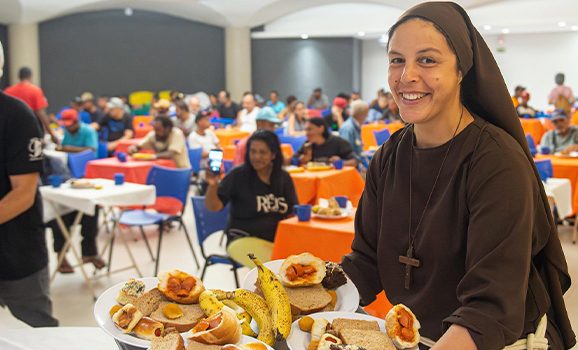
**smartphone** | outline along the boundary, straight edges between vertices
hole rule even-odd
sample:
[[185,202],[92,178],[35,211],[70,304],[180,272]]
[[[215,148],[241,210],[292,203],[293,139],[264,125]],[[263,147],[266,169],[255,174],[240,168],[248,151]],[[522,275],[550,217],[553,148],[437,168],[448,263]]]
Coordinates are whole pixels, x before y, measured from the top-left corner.
[[217,175],[221,173],[221,169],[223,161],[223,151],[218,149],[214,149],[209,151],[208,162],[209,171],[212,173]]

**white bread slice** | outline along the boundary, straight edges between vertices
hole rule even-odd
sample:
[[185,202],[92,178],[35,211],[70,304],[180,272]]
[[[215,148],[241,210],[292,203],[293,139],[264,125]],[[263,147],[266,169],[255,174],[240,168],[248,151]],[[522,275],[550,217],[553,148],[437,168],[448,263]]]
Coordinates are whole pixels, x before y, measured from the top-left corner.
[[356,345],[364,348],[367,350],[396,350],[396,348],[391,340],[387,335],[387,334],[380,331],[368,330],[342,329],[340,333],[340,337],[344,344]]
[[205,315],[203,311],[198,304],[194,304],[188,305],[179,304],[179,306],[183,312],[183,316],[179,318],[171,320],[164,315],[162,311],[165,306],[173,302],[163,301],[159,303],[159,304],[156,310],[152,313],[150,317],[155,320],[164,324],[165,328],[170,327],[174,327],[177,331],[181,333],[186,332],[193,328]]
[[376,321],[372,321],[349,319],[341,318],[337,318],[332,321],[332,328],[338,335],[342,329],[370,330],[380,331],[379,325]]
[[188,345],[185,350],[221,350],[222,346],[218,345],[208,345],[197,342],[190,340]]
[[177,332],[175,330],[174,332],[170,332],[166,334],[162,337],[155,337],[151,342],[151,346],[150,350],[185,350],[183,337]]
[[295,315],[304,315],[309,314],[323,310],[332,300],[331,296],[320,284],[312,286],[293,288],[287,287],[285,288],[287,292],[291,306],[292,314]]
[[153,288],[137,298],[134,304],[144,316],[149,317],[154,311],[158,309],[160,302],[167,300],[157,288]]

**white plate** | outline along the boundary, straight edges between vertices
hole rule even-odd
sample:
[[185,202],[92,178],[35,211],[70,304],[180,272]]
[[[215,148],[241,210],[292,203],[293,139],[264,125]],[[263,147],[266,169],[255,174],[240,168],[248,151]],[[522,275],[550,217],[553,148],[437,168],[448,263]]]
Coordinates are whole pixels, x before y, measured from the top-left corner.
[[[335,311],[349,312],[353,312],[357,310],[359,306],[359,293],[352,281],[347,277],[347,284],[344,285],[336,289],[337,301]],[[256,268],[253,268],[246,276],[242,283],[241,287],[248,290],[253,291],[255,290],[255,284],[257,280],[258,273]],[[280,260],[275,260],[264,263],[265,266],[269,268],[273,272],[278,274],[284,259],[278,259]]]
[[[268,350],[274,350],[273,348],[262,342],[254,338],[248,336],[242,335],[241,340],[236,344],[234,345],[243,345],[245,344],[257,342],[262,344],[265,345]],[[187,335],[190,332],[184,333],[180,334],[182,335],[184,339],[185,346],[186,348],[189,344],[189,340],[187,336]],[[150,348],[147,349],[150,350]]]
[[345,210],[343,211],[342,211],[341,215],[336,216],[332,215],[323,215],[317,214],[312,212],[312,217],[324,220],[340,220],[348,217],[352,214],[350,213],[352,212]]
[[[310,317],[314,318],[324,318],[331,323],[335,319],[342,318],[371,321],[377,321],[382,332],[385,332],[385,320],[364,314],[349,312],[321,312],[319,313],[311,314]],[[311,334],[306,332],[301,331],[298,324],[298,320],[292,323],[291,332],[287,340],[288,347],[292,350],[300,350],[307,349],[311,340]]]

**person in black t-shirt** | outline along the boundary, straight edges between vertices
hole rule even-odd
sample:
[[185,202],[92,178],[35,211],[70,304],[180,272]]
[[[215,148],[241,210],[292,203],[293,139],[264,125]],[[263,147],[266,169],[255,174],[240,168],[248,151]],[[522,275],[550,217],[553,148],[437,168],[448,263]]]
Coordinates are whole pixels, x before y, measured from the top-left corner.
[[220,117],[225,118],[236,119],[238,112],[242,109],[239,105],[231,100],[230,93],[224,89],[223,91],[219,92],[219,104],[217,109]]
[[302,165],[312,161],[314,162],[331,163],[338,159],[342,159],[344,165],[357,167],[357,161],[353,149],[350,143],[346,140],[338,136],[334,136],[330,133],[326,123],[322,118],[317,117],[308,119],[305,125],[305,129],[307,140],[293,156],[294,162]]
[[230,213],[227,231],[239,230],[249,235],[261,238],[273,242],[278,222],[292,215],[294,205],[298,203],[294,186],[290,175],[282,169],[283,157],[278,137],[272,131],[258,130],[248,139],[245,163],[235,168],[219,183],[218,176],[207,174],[208,187],[205,202],[206,207],[212,211],[218,211],[230,203]]
[[82,105],[82,110],[89,114],[91,122],[89,123],[99,123],[105,115],[97,106],[93,95],[91,92],[84,92],[80,98]]
[[125,112],[125,104],[120,98],[114,97],[109,100],[108,107],[109,111],[96,125],[92,124],[99,133],[101,140],[107,142],[107,149],[110,155],[112,154],[121,140],[133,138],[134,133],[131,116]]
[[[42,201],[37,187],[43,161],[41,128],[34,114],[22,101],[8,96],[0,91],[0,306],[7,307],[15,317],[28,324],[35,327],[57,326],[58,322],[52,315],[52,305],[49,295],[48,256],[43,223]],[[2,66],[0,61],[0,76]]]

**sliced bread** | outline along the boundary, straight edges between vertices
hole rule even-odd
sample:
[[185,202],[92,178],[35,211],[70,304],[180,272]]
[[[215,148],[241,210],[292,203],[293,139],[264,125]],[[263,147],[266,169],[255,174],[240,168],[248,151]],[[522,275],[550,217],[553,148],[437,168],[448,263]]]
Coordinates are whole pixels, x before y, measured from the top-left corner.
[[188,345],[185,350],[221,350],[222,346],[216,345],[208,345],[200,343],[190,340]]
[[136,299],[135,304],[134,304],[144,316],[149,317],[154,311],[158,309],[160,302],[167,300],[157,288],[153,288]]
[[391,340],[387,335],[387,334],[380,331],[368,330],[342,329],[340,333],[340,337],[344,344],[355,345],[365,348],[367,350],[396,350],[396,348]]
[[376,321],[372,321],[358,320],[341,318],[337,318],[332,321],[332,329],[339,334],[342,329],[370,330],[380,331],[379,325]]
[[159,302],[159,304],[157,309],[152,313],[150,317],[155,320],[164,324],[165,328],[168,327],[173,327],[177,329],[180,333],[188,331],[194,327],[205,315],[203,311],[198,304],[194,304],[188,305],[179,304],[179,306],[183,312],[183,316],[176,319],[169,319],[163,314],[163,310],[165,306],[172,302],[165,301]]
[[179,333],[175,331],[176,332],[170,332],[166,334],[162,337],[156,337],[152,339],[151,344],[151,350],[185,350],[183,337]]
[[332,300],[330,295],[320,284],[312,286],[293,288],[286,287],[287,292],[291,306],[292,314],[295,315],[304,315],[309,314],[323,310]]

